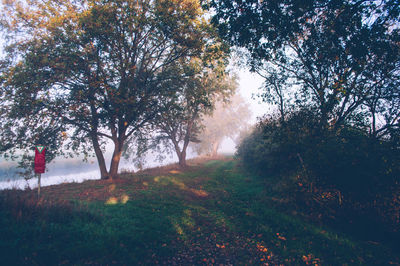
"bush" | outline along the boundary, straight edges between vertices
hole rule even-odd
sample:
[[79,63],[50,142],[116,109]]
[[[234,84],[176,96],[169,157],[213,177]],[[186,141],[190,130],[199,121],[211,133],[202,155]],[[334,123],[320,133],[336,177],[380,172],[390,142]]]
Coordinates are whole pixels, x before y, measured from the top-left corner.
[[303,111],[291,114],[284,123],[279,118],[274,116],[265,118],[259,122],[252,133],[246,138],[242,142],[239,146],[236,155],[241,158],[246,166],[258,172],[263,172],[267,171],[274,174],[287,174],[298,171],[302,166],[298,155],[304,153],[304,148],[309,146],[310,136],[315,135],[313,128],[316,123],[308,111]]
[[[330,129],[322,130],[317,126],[318,118],[313,116],[312,112],[306,110],[290,113],[284,122],[276,117],[269,117],[259,122],[255,129],[238,147],[237,155],[246,167],[253,169],[260,173],[266,173],[284,178],[295,175],[299,177],[298,182],[304,185],[299,190],[312,187],[315,191],[338,191],[343,204],[340,208],[353,208],[371,215],[379,214],[382,220],[398,227],[393,229],[400,230],[398,225],[400,194],[399,184],[400,170],[400,149],[389,140],[378,140],[369,136],[365,130],[352,126],[343,126],[337,130]],[[316,197],[311,193],[310,197]]]

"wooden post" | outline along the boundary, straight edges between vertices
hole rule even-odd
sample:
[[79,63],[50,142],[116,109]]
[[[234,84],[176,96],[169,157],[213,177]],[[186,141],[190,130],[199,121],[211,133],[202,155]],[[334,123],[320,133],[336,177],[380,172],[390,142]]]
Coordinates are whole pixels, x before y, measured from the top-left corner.
[[41,175],[39,172],[38,177],[38,198],[40,198],[40,193],[41,179]]

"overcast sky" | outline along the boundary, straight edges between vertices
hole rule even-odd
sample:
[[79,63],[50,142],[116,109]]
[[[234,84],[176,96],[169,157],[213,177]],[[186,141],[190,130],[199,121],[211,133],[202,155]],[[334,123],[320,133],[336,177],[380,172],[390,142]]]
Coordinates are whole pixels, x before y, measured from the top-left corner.
[[252,73],[245,69],[241,68],[237,68],[237,72],[239,76],[239,93],[245,98],[248,103],[253,114],[251,122],[255,123],[257,117],[262,116],[271,111],[271,107],[269,104],[262,102],[260,98],[255,95],[261,92],[260,88],[262,85],[263,80],[258,74]]

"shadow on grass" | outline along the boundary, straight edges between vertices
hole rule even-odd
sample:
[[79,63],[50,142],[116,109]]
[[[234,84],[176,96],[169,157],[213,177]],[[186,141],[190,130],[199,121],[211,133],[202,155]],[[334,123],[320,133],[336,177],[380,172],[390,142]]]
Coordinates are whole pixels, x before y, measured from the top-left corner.
[[128,202],[124,204],[107,205],[103,203],[77,203],[66,202],[62,203],[38,202],[34,199],[7,197],[3,195],[0,200],[0,255],[3,265],[38,265],[75,264],[111,264],[115,263],[122,264],[143,263],[157,260],[154,254],[161,258],[171,253],[164,244],[174,238],[176,234],[171,222],[167,217],[167,213],[150,202]]
[[12,191],[0,193],[0,256],[4,265],[16,265],[92,264],[109,265],[164,264],[171,265],[240,264],[257,265],[268,263],[273,265],[282,263],[287,264],[386,264],[391,261],[393,254],[383,246],[376,246],[361,242],[324,226],[317,226],[297,215],[291,215],[290,206],[273,202],[263,181],[238,169],[235,161],[210,161],[204,165],[182,172],[169,169],[156,175],[133,176],[114,184],[87,183],[88,188],[108,194],[99,196],[97,200],[86,198],[70,201],[60,199],[55,202],[55,187],[50,198],[44,199],[38,203],[34,194]]

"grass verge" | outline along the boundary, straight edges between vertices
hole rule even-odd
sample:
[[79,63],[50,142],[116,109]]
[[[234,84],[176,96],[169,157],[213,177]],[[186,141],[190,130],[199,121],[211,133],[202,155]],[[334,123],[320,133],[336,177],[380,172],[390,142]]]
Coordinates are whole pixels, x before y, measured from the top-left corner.
[[43,197],[38,202],[35,191],[1,191],[0,196],[0,254],[3,265],[50,265],[73,264],[77,265],[94,264],[160,264],[247,265],[279,264],[336,265],[379,265],[399,263],[398,254],[384,243],[372,243],[361,240],[349,233],[341,233],[327,226],[314,224],[290,206],[283,195],[273,194],[265,180],[243,171],[235,160],[225,159],[198,162],[184,171],[171,167],[148,170],[132,175],[126,174],[116,181],[89,181],[82,184],[66,184],[42,188]]

